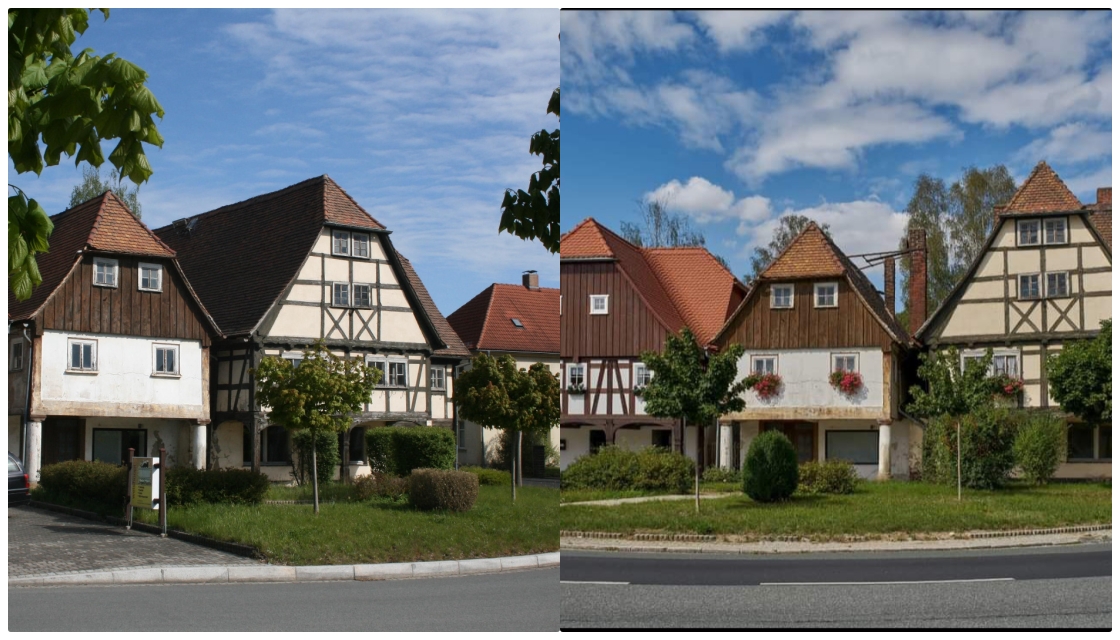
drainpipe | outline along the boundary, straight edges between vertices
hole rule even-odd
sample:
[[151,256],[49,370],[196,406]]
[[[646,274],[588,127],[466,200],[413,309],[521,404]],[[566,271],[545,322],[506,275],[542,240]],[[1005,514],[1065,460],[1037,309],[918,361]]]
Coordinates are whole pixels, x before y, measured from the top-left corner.
[[22,452],[22,457],[21,461],[26,467],[27,453],[27,436],[30,408],[30,399],[32,384],[32,376],[34,351],[30,338],[27,333],[28,323],[24,322],[22,332],[24,339],[28,346],[27,351],[27,380],[25,400],[22,440],[21,446]]

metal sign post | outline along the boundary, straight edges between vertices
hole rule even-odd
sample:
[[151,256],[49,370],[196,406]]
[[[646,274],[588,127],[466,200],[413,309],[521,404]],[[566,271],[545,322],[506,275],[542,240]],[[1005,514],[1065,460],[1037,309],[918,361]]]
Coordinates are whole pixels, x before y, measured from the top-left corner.
[[162,468],[162,461],[166,456],[166,449],[159,449],[160,457],[134,457],[130,449],[129,461],[130,465],[128,496],[129,529],[131,525],[133,508],[156,509],[159,513],[159,522],[161,529],[161,537],[166,537],[167,528],[166,515],[166,480]]

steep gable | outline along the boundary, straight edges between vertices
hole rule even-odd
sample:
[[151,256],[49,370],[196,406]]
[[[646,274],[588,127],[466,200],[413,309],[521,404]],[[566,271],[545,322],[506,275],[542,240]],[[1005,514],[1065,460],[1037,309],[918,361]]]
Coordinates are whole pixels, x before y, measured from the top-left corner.
[[[533,290],[517,285],[495,283],[447,317],[448,321],[470,349],[560,354],[560,336],[559,289],[542,288]],[[521,327],[514,325],[513,319],[518,319]]]
[[1023,184],[1004,207],[996,210],[1001,215],[1030,214],[1074,211],[1082,208],[1082,204],[1046,162],[1041,160]]

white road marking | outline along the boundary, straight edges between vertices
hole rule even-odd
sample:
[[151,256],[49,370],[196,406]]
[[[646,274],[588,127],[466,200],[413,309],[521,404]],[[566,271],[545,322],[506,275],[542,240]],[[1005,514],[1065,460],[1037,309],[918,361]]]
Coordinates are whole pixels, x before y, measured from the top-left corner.
[[563,584],[597,585],[607,585],[626,586],[630,584],[629,582],[621,582],[599,581],[567,581],[561,580],[560,583]]
[[1007,577],[1005,578],[965,579],[947,580],[905,581],[877,581],[855,582],[776,582],[760,583],[759,586],[847,586],[870,585],[903,585],[926,584],[942,584],[988,582],[1014,581],[1014,578]]

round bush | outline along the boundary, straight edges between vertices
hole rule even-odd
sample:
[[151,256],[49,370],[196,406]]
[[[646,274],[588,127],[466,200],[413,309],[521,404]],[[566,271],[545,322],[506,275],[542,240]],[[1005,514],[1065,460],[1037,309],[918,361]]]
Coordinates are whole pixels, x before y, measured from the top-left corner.
[[773,502],[787,500],[796,490],[798,483],[798,473],[797,454],[792,444],[785,435],[777,431],[767,431],[754,438],[749,448],[743,472],[743,491],[753,500],[760,502]]
[[408,494],[410,503],[417,509],[424,510],[468,511],[472,508],[478,497],[479,485],[478,476],[471,473],[438,469],[414,469],[409,477]]
[[612,446],[606,446],[599,449],[597,453],[580,457],[561,473],[561,489],[634,490],[669,491],[679,493],[687,493],[692,485],[695,464],[682,454],[655,447],[648,447],[638,451],[631,451]]
[[829,460],[822,462],[813,461],[801,464],[798,470],[799,476],[798,491],[807,494],[850,494],[854,492],[860,478],[853,465],[845,460]]
[[1064,421],[1054,414],[1033,412],[1023,417],[1016,434],[1013,449],[1016,464],[1022,472],[1023,478],[1032,483],[1042,485],[1050,480],[1066,455],[1067,442],[1065,437],[1066,429]]
[[395,501],[407,495],[409,486],[408,479],[397,477],[387,474],[375,472],[358,478],[353,482],[355,492],[359,500],[367,500],[373,498],[386,498]]

